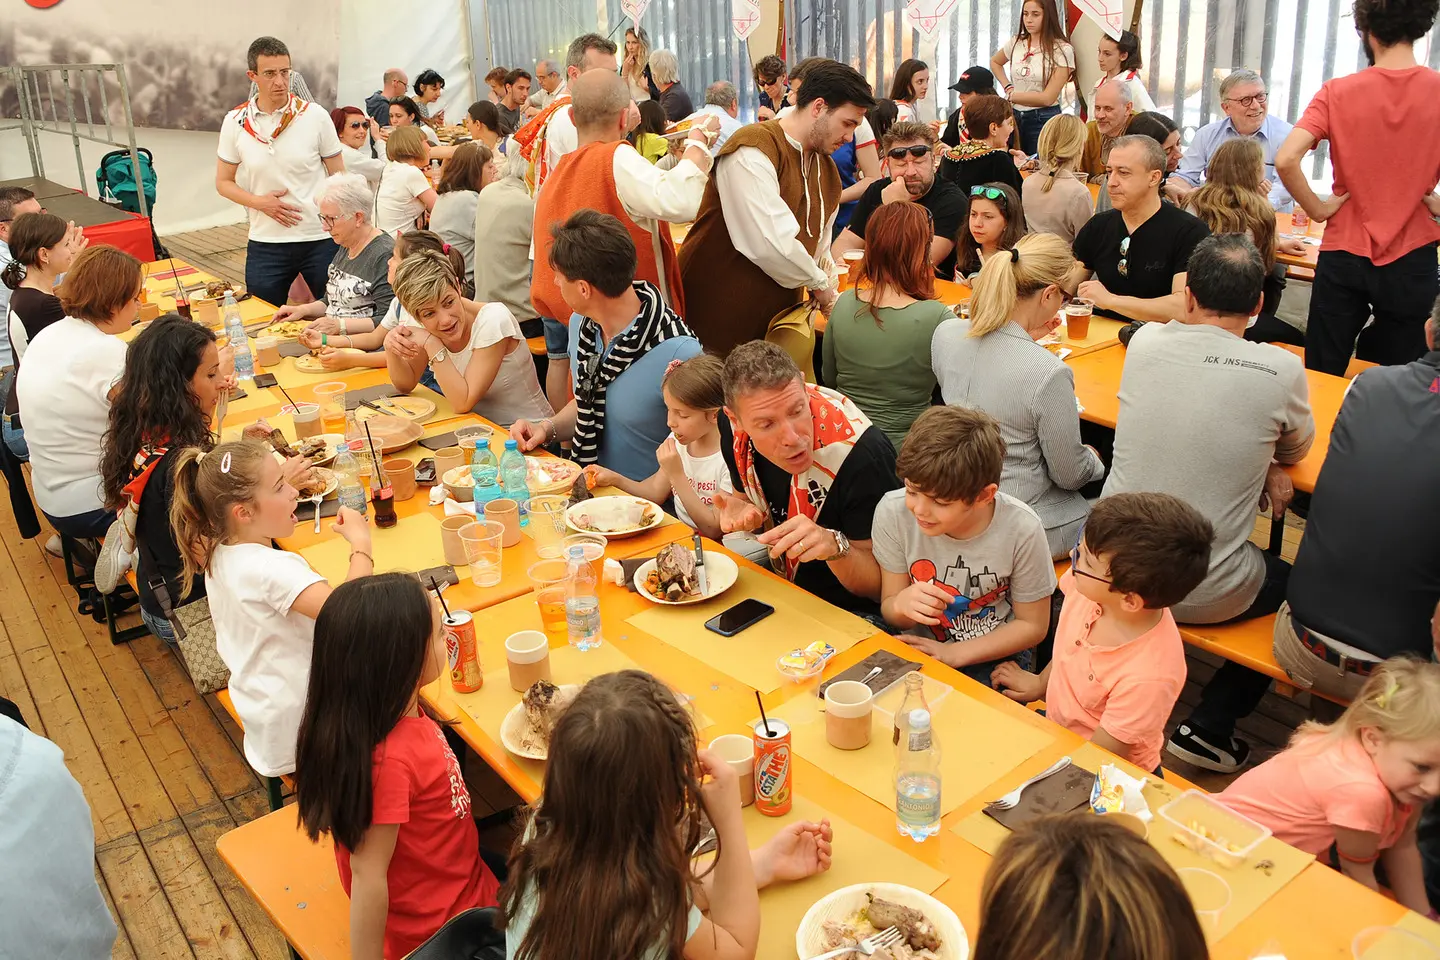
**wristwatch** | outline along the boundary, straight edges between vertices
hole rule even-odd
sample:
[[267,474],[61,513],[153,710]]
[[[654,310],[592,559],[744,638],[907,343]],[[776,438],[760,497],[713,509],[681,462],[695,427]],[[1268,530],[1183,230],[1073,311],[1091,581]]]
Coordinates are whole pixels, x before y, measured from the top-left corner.
[[448,352],[442,345],[437,351],[437,352],[429,357],[429,361],[432,365],[435,364],[440,363],[448,359]]
[[837,552],[832,556],[825,558],[826,563],[845,558],[851,551],[851,543],[846,535],[838,530],[830,530],[828,531],[833,537],[837,546]]

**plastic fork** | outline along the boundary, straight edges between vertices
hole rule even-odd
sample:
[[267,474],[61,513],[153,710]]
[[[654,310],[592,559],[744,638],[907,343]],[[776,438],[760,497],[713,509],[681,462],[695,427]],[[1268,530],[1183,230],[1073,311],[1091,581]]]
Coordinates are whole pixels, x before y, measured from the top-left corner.
[[1000,810],[1007,810],[1015,807],[1020,801],[1022,792],[1029,786],[1039,781],[1047,778],[1070,766],[1072,762],[1071,757],[1066,756],[1039,774],[1022,783],[1011,791],[990,804],[992,808]]
[[902,935],[897,927],[892,926],[860,941],[854,946],[844,947],[822,954],[810,960],[831,960],[857,952],[867,957],[872,956],[877,950],[894,946],[901,941]]

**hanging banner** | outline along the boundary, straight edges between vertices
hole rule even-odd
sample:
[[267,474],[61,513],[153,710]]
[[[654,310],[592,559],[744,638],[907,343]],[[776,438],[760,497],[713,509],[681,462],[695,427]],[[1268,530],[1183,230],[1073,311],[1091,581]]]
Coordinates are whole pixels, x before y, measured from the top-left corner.
[[1124,0],[1070,0],[1070,6],[1099,25],[1112,39],[1118,40],[1124,27]]
[[958,0],[910,0],[906,7],[906,13],[910,24],[926,38],[933,37],[939,30],[943,20],[957,5]]
[[741,40],[747,40],[756,29],[760,26],[762,13],[760,0],[732,0],[732,26],[735,36]]
[[631,18],[633,24],[638,28],[640,19],[649,7],[651,0],[621,0],[621,8],[623,13]]

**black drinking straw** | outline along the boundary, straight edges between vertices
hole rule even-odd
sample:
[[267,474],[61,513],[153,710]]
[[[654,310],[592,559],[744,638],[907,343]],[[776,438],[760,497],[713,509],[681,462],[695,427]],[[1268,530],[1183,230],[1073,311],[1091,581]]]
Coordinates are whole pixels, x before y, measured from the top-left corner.
[[774,736],[764,710],[763,703],[758,689],[756,692],[756,698],[764,726],[766,735],[770,737]]
[[450,616],[448,608],[443,599],[443,595],[433,575],[430,579],[432,589],[435,593],[438,601],[440,602],[446,618]]
[[292,415],[298,412],[298,406],[281,385],[277,381],[276,386],[290,403],[292,410]]
[[380,482],[383,478],[383,474],[380,463],[375,451],[375,447],[368,420],[364,424],[366,434],[369,445],[372,458],[372,464],[375,470],[376,485],[382,487],[385,485]]

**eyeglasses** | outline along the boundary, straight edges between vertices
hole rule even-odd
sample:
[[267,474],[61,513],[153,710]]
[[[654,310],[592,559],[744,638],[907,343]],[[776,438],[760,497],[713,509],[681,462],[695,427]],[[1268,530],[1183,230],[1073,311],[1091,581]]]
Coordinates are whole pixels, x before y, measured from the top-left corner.
[[887,155],[890,159],[898,161],[903,160],[907,154],[911,157],[918,159],[922,158],[929,154],[932,148],[928,145],[924,144],[915,144],[908,147],[899,147],[893,148],[887,151]]
[[1127,236],[1121,241],[1119,249],[1121,257],[1117,265],[1118,274],[1122,277],[1128,277],[1128,265],[1127,260],[1130,243],[1131,238]]
[[320,214],[319,219],[326,230],[333,230],[336,223],[344,218],[340,216],[332,216]]
[[287,68],[279,70],[265,70],[260,73],[260,77],[268,82],[277,78],[282,78],[288,82],[291,76],[291,69]]
[[1071,566],[1070,568],[1073,574],[1086,577],[1104,584],[1113,586],[1113,581],[1084,571],[1079,568],[1079,561],[1080,545],[1079,542],[1072,548],[1070,555]]
[[1256,104],[1263,106],[1267,104],[1268,100],[1267,94],[1263,93],[1247,96],[1240,98],[1228,98],[1222,102],[1236,103],[1247,109]]

